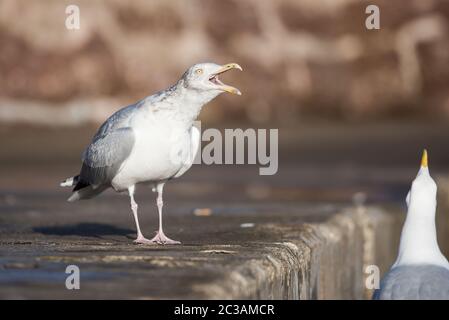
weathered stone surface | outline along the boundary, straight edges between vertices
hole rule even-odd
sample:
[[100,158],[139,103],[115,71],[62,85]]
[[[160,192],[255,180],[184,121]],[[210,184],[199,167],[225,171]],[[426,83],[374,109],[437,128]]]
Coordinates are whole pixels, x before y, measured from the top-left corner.
[[[0,121],[23,121],[20,112],[9,103],[15,99],[29,102],[29,113],[39,106],[40,113],[47,111],[43,102],[53,101],[56,108],[65,109],[71,122],[100,121],[93,113],[86,120],[68,111],[73,104],[100,104],[112,110],[166,87],[177,79],[187,66],[200,61],[211,60],[224,63],[236,60],[244,67],[245,73],[225,76],[243,90],[240,99],[224,98],[214,101],[214,112],[207,111],[202,115],[210,120],[247,119],[257,123],[267,123],[274,120],[288,122],[309,115],[376,119],[381,116],[447,114],[448,104],[447,84],[449,79],[448,28],[449,7],[446,0],[423,1],[419,0],[377,0],[368,2],[356,0],[322,1],[296,0],[261,1],[257,0],[245,1],[154,0],[150,1],[77,1],[81,15],[81,27],[77,31],[65,29],[65,8],[71,1],[49,1],[3,0],[0,4],[0,107],[9,113],[16,111],[15,117],[7,117],[0,111]],[[382,25],[379,31],[365,29],[366,7],[371,4],[379,5]]]
[[[26,212],[8,220],[0,237],[0,281],[1,285],[0,298],[145,298],[268,299],[364,299],[364,265],[375,263],[389,264],[394,256],[396,247],[387,245],[394,220],[385,211],[374,208],[349,208],[333,205],[310,205],[298,204],[288,210],[282,211],[254,206],[244,210],[238,207],[230,208],[231,216],[226,211],[206,217],[197,217],[191,214],[182,216],[182,227],[176,231],[184,242],[183,246],[166,246],[162,247],[136,246],[131,243],[132,230],[120,228],[119,219],[115,215],[111,225],[81,223],[73,226],[39,226],[48,219],[37,212]],[[81,288],[78,292],[65,289],[65,267],[72,264],[79,266],[81,270]],[[241,228],[239,221],[253,221],[254,228]],[[168,226],[176,224],[175,219],[171,216],[167,222]]]
[[[385,246],[385,242],[389,240],[391,236],[389,227],[396,228],[392,223],[395,219],[384,211],[376,208],[361,208],[357,210],[347,208],[335,213],[326,220],[320,223],[306,223],[301,225],[281,228],[285,240],[266,246],[267,251],[257,260],[253,260],[232,271],[217,283],[211,284],[204,284],[199,288],[209,296],[230,299],[246,298],[259,299],[360,299],[365,297],[364,265],[378,263],[381,258],[384,264],[389,264],[394,257],[395,251],[392,246]],[[377,241],[366,236],[371,233],[375,233],[380,241],[369,245],[369,241]]]

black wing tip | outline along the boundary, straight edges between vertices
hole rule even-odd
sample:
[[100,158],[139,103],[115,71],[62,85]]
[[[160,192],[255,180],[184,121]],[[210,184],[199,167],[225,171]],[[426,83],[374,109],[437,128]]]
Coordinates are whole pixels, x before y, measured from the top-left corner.
[[91,185],[87,182],[80,180],[79,180],[72,191],[74,192],[89,186]]

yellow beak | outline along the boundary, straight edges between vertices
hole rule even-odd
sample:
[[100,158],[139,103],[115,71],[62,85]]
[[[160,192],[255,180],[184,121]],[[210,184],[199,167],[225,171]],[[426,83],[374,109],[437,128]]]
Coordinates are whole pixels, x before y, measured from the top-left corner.
[[223,65],[216,73],[216,74],[220,74],[232,69],[237,69],[241,71],[243,71],[242,67],[236,63],[230,63]]
[[421,167],[425,168],[428,167],[428,158],[427,151],[428,150],[424,149],[421,161]]
[[[237,69],[241,71],[243,71],[242,67],[236,63],[229,63],[222,66],[221,67],[216,73],[215,71],[215,75],[218,75],[228,71],[232,69]],[[239,95],[243,94],[237,88],[224,84],[223,83],[220,87],[220,89],[229,93]]]

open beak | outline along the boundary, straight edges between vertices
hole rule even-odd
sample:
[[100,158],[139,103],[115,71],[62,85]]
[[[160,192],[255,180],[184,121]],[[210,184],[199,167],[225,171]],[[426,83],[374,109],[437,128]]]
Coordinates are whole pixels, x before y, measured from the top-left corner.
[[241,95],[241,92],[237,88],[227,85],[220,81],[218,77],[219,75],[228,71],[232,69],[237,69],[241,71],[243,70],[241,66],[235,63],[229,63],[224,65],[217,71],[210,76],[209,81],[213,83],[215,85],[221,90],[234,94]]
[[428,167],[428,160],[427,151],[428,150],[424,149],[421,161],[421,167],[425,168]]

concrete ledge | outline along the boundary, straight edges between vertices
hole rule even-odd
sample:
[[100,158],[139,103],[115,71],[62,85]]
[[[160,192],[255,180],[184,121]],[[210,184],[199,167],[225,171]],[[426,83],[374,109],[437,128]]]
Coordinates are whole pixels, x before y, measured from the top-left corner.
[[380,208],[356,208],[343,209],[322,223],[305,223],[295,228],[281,227],[285,240],[280,242],[261,244],[261,248],[251,248],[258,253],[256,258],[249,258],[236,269],[227,271],[221,279],[214,282],[196,286],[195,290],[205,297],[217,299],[361,299],[370,297],[372,293],[364,289],[365,275],[363,271],[366,265],[377,264],[383,270],[387,270],[396,255],[398,236],[398,229],[401,225],[401,217],[396,214],[391,214]]
[[[259,207],[238,207],[226,206],[224,210],[213,209],[213,214],[207,218],[190,215],[179,217],[189,233],[182,233],[185,245],[172,247],[145,247],[132,245],[126,237],[114,236],[103,239],[81,236],[44,235],[29,231],[29,226],[22,231],[12,229],[1,234],[0,281],[0,298],[130,298],[147,299],[170,298],[231,299],[362,299],[371,296],[364,288],[365,279],[364,266],[376,263],[384,273],[395,258],[403,215],[395,207],[387,208],[368,207],[350,208],[335,205],[313,204],[309,205],[275,206],[264,204]],[[69,264],[77,264],[81,270],[81,291],[65,290],[65,267]],[[29,215],[27,220],[17,213],[17,226],[24,221],[33,224],[43,223],[42,219],[33,222]],[[254,228],[240,228],[242,221],[254,221]],[[113,225],[123,225],[118,215]],[[98,206],[91,206],[96,214]]]
[[[382,274],[388,270],[396,257],[400,233],[405,215],[405,206],[392,205],[349,207],[341,204],[318,202],[311,203],[295,202],[276,203],[266,202],[210,204],[211,216],[197,216],[192,213],[192,203],[185,201],[171,202],[166,219],[168,234],[184,242],[184,246],[150,247],[135,246],[131,242],[134,232],[127,202],[115,195],[100,197],[96,201],[70,205],[55,201],[53,192],[43,192],[38,196],[28,193],[21,193],[2,207],[0,242],[0,298],[127,298],[150,299],[166,298],[235,299],[360,299],[369,298],[371,293],[365,289],[365,266],[373,264],[378,265]],[[444,253],[449,257],[449,178],[436,177],[439,188],[437,220],[439,243]],[[65,269],[68,264],[78,264],[82,273],[82,290],[70,291],[65,288]],[[154,221],[144,220],[147,236],[157,221],[153,214]],[[154,207],[152,199],[142,199],[142,208]],[[242,228],[241,223],[252,223],[254,227]]]

